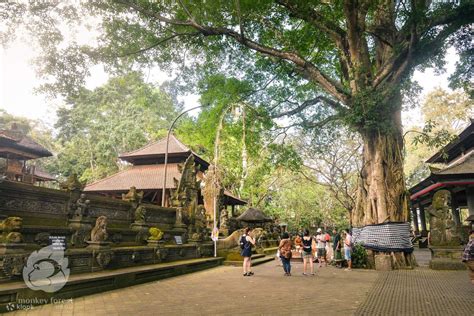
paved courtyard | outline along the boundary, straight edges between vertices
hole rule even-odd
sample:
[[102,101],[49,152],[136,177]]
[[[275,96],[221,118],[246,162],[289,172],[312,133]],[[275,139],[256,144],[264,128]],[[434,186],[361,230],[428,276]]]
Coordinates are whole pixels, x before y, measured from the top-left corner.
[[324,267],[318,270],[315,277],[301,275],[302,267],[299,263],[293,264],[293,277],[285,277],[281,267],[277,267],[274,261],[254,268],[255,277],[242,277],[239,268],[224,266],[196,273],[108,292],[73,299],[72,303],[38,306],[30,311],[18,311],[9,315],[186,315],[314,315],[320,313],[327,315],[472,315],[474,288],[468,280],[467,272],[432,271],[425,268],[419,268],[413,271],[403,270],[383,273],[370,270],[360,270],[346,271],[330,267]]

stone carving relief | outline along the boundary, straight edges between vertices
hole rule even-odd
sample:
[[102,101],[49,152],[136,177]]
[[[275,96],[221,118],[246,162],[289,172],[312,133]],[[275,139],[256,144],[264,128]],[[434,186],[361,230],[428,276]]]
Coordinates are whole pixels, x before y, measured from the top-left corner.
[[12,256],[14,255],[10,256],[4,256],[2,264],[2,269],[4,273],[7,277],[11,277],[18,276],[22,275],[22,272],[27,260],[27,257],[23,255],[18,255]]
[[86,228],[80,228],[74,231],[74,232],[71,236],[71,245],[81,247],[79,246],[84,246],[90,235],[90,229]]
[[102,251],[97,254],[95,259],[96,259],[97,264],[102,268],[106,268],[111,262],[113,259],[113,252],[111,251]]
[[41,232],[36,234],[34,239],[35,243],[41,246],[47,246],[49,242],[50,233],[45,232]]
[[20,211],[37,212],[55,214],[64,214],[64,204],[59,202],[51,202],[35,200],[24,199],[13,197],[0,197],[0,207],[3,208],[15,211],[22,210]]
[[86,194],[82,193],[79,198],[76,202],[72,203],[70,208],[71,217],[77,219],[81,219],[89,216],[89,210],[90,200],[86,200]]

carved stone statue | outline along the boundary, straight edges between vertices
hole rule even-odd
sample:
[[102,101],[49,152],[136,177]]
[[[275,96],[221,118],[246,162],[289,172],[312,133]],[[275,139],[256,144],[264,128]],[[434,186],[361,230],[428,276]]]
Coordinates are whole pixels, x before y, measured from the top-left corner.
[[99,216],[96,221],[95,227],[92,229],[91,234],[91,241],[94,242],[101,242],[105,241],[108,237],[107,230],[107,217],[105,216]]
[[220,219],[220,228],[223,228],[221,229],[227,228],[228,216],[227,211],[224,209],[221,210]]
[[205,206],[199,205],[196,213],[195,222],[195,229],[197,233],[203,233],[207,225],[206,212],[206,211],[204,207]]
[[61,190],[68,191],[82,191],[84,187],[84,186],[79,180],[77,176],[77,174],[73,173],[67,178],[66,182],[61,183],[60,186]]
[[222,209],[220,213],[220,218],[219,222],[220,222],[219,230],[222,235],[227,236],[229,232],[228,227],[228,214],[227,210],[223,209]]
[[139,192],[138,193],[135,186],[132,186],[127,194],[122,194],[122,200],[125,201],[133,203],[140,203],[143,198],[144,193],[143,191]]
[[2,231],[2,235],[0,237],[0,243],[21,243],[23,238],[20,232],[18,232],[22,229],[22,225],[23,221],[21,217],[9,217],[5,219],[0,223],[0,230]]
[[176,188],[171,197],[171,205],[174,207],[182,207],[184,211],[183,216],[183,221],[189,222],[189,219],[194,216],[196,211],[198,196],[199,186],[199,182],[197,179],[197,172],[198,170],[194,160],[194,156],[190,155],[187,159],[184,164],[179,164],[178,169],[181,174],[180,180],[174,179]]
[[146,221],[146,216],[147,212],[146,207],[140,204],[136,209],[135,212],[135,223],[144,224]]
[[211,164],[206,172],[205,171],[203,182],[204,182],[204,186],[202,190],[202,193],[204,201],[204,206],[208,215],[209,215],[212,221],[214,220],[214,197],[216,198],[217,210],[221,209],[223,205],[224,190],[220,184],[218,172],[215,171],[215,167]]
[[89,212],[88,212],[90,201],[91,200],[86,200],[86,196],[85,194],[81,194],[78,200],[74,203],[71,206],[73,214],[72,213],[73,218],[80,218],[89,216]]
[[431,215],[430,222],[430,243],[435,246],[448,245],[459,245],[460,242],[456,227],[450,211],[451,193],[447,190],[439,190],[433,195],[432,204],[428,210],[429,214]]
[[149,240],[157,240],[157,241],[162,239],[164,233],[159,228],[155,227],[151,227],[149,230],[149,234],[150,234]]

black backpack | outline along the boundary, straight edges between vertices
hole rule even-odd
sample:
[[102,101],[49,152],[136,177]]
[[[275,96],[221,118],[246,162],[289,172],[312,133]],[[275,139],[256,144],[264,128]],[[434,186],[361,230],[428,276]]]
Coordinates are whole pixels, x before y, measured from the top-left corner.
[[240,239],[240,247],[243,251],[244,247],[245,249],[247,244],[248,243],[246,239],[246,235],[243,235]]

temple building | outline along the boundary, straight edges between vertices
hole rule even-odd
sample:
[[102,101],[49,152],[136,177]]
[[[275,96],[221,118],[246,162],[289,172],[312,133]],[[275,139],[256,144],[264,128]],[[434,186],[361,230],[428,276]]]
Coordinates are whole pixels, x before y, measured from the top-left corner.
[[6,130],[0,130],[0,172],[7,180],[16,181],[38,185],[43,185],[47,182],[56,180],[53,176],[37,168],[34,162],[35,159],[52,156],[52,153],[19,130],[14,123],[10,129]]
[[[428,177],[413,187],[409,190],[410,194],[412,217],[414,223],[415,233],[419,234],[423,237],[427,237],[426,212],[427,208],[431,205],[433,196],[438,190],[448,190],[451,194],[451,200],[450,205],[452,212],[453,221],[458,226],[468,225],[471,227],[474,216],[474,120],[471,119],[471,124],[463,131],[459,135],[455,140],[451,142],[426,161],[427,163],[441,165],[441,167],[436,167],[432,166],[430,169],[431,173]],[[462,209],[468,209],[468,217],[462,218],[460,211]],[[419,218],[421,223],[417,223]]]
[[[87,185],[83,191],[97,193],[106,196],[119,198],[125,193],[129,191],[131,187],[135,187],[139,191],[143,191],[144,195],[143,200],[149,203],[161,204],[163,191],[164,165],[166,145],[166,138],[164,138],[134,151],[122,154],[118,158],[131,164],[131,166],[110,176]],[[165,197],[165,206],[171,206],[170,198],[182,176],[179,165],[182,164],[192,155],[197,168],[197,179],[202,180],[205,171],[209,168],[210,164],[186,146],[173,135],[171,135],[169,143]],[[231,207],[234,215],[236,205],[245,205],[246,202],[234,196],[229,191],[224,191],[223,199],[222,203],[224,208]],[[204,204],[202,195],[200,193],[198,204]]]

